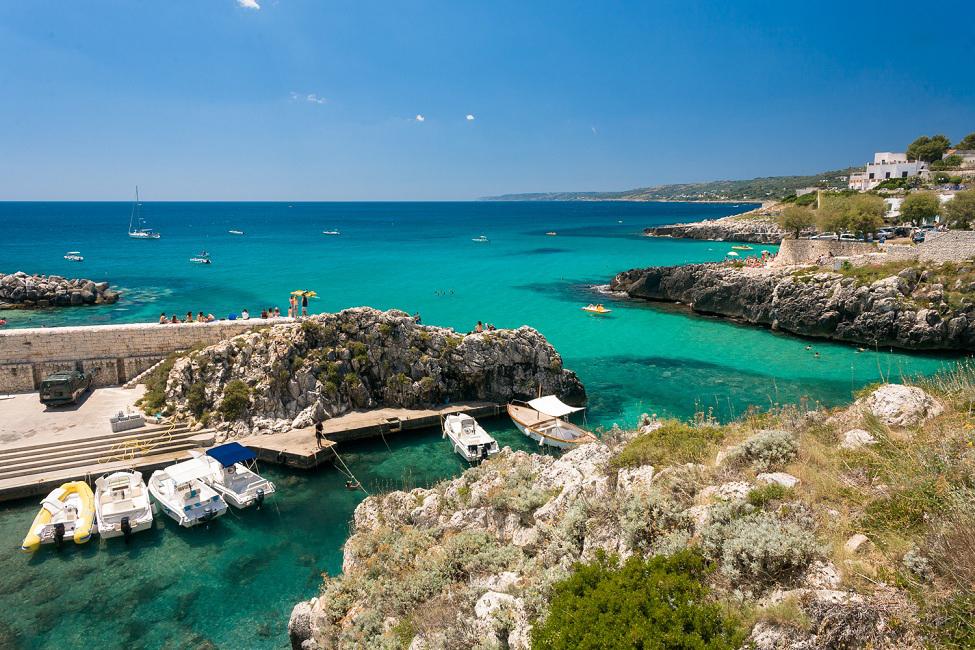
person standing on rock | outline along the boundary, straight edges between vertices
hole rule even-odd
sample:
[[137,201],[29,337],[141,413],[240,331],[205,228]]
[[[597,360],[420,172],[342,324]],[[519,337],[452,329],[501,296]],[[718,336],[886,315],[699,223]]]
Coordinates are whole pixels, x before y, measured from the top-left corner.
[[302,295],[302,301],[301,306],[302,304],[301,316],[308,316],[308,295]]

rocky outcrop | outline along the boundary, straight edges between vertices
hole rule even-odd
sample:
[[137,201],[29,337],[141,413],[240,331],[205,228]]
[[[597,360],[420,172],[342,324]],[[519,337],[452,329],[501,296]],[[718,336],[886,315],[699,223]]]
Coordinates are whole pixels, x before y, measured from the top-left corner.
[[357,308],[243,334],[178,359],[173,365],[164,388],[168,405],[177,417],[204,417],[232,435],[302,427],[357,409],[385,407],[422,408],[459,400],[507,401],[535,396],[539,389],[576,405],[586,402],[585,390],[575,374],[563,368],[560,354],[535,330],[527,327],[463,335],[446,328],[419,325],[405,312]]
[[116,302],[121,295],[117,292],[110,290],[107,282],[95,282],[85,279],[67,279],[59,276],[29,275],[23,271],[5,275],[0,272],[0,308],[40,308],[108,304]]
[[893,347],[914,350],[975,350],[975,291],[970,287],[960,287],[954,296],[948,296],[943,285],[926,281],[928,274],[909,267],[896,275],[865,284],[839,273],[800,269],[747,268],[720,264],[692,265],[635,269],[621,273],[613,279],[609,289],[640,299],[682,303],[699,313],[718,315],[801,335],[857,343],[867,346]]
[[782,241],[786,234],[778,225],[774,218],[766,216],[750,216],[735,215],[718,219],[645,228],[644,233],[649,236],[719,241],[729,241],[771,244],[777,244]]
[[[921,388],[896,384],[886,384],[857,401],[856,405],[888,426],[914,426],[939,415],[943,412],[942,406]],[[869,444],[867,439],[860,442]]]

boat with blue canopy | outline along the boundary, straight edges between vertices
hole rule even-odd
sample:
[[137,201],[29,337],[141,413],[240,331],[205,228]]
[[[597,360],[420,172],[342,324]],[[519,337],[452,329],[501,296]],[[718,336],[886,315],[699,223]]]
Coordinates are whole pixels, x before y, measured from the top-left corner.
[[198,457],[208,463],[210,470],[203,480],[226,500],[231,505],[237,508],[244,508],[254,505],[261,506],[266,498],[275,492],[274,484],[257,473],[257,455],[253,450],[235,441],[210,448],[204,455]]

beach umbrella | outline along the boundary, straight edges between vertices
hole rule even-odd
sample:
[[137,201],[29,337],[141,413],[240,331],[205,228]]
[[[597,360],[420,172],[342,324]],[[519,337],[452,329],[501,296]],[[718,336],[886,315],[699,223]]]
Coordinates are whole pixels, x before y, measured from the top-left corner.
[[732,256],[736,257],[740,255],[738,253],[734,251],[731,251],[727,253],[728,256]]

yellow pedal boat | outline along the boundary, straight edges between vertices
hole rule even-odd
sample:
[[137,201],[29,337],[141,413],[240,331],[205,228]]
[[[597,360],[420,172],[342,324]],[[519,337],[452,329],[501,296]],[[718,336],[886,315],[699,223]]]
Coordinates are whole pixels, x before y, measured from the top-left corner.
[[581,308],[582,310],[590,313],[601,314],[609,314],[612,310],[606,308],[600,304],[595,305],[591,304]]
[[89,486],[80,481],[66,483],[52,491],[41,503],[41,509],[35,517],[27,535],[22,542],[22,550],[26,552],[34,552],[43,544],[55,543],[60,544],[64,539],[71,538],[77,544],[84,544],[91,538],[95,521],[94,495]]
[[731,249],[738,250],[753,250],[753,247],[752,247],[748,245],[736,245],[731,247],[733,248]]

